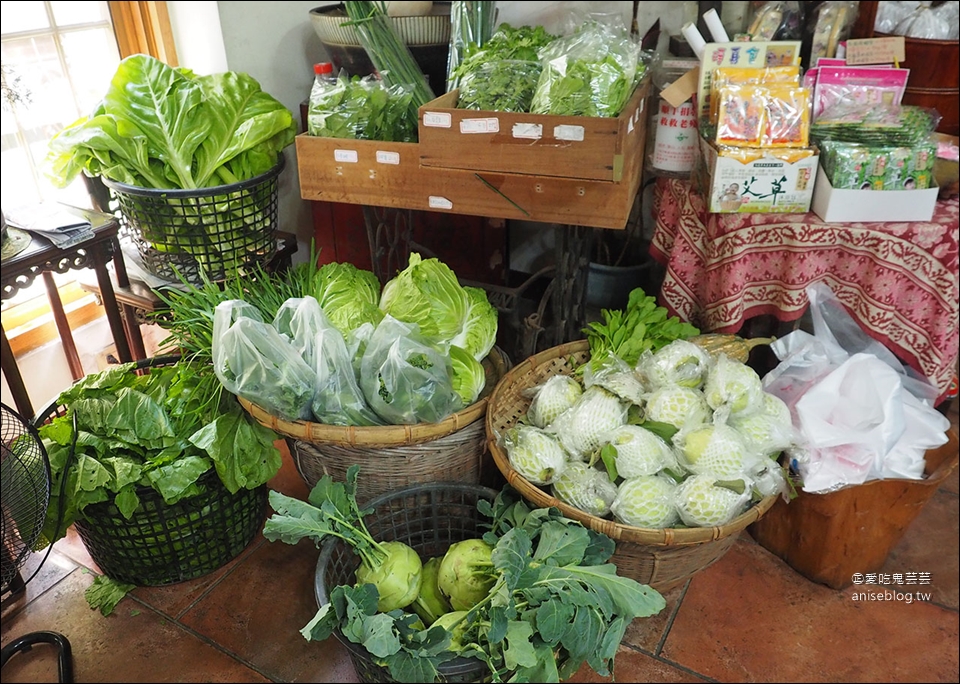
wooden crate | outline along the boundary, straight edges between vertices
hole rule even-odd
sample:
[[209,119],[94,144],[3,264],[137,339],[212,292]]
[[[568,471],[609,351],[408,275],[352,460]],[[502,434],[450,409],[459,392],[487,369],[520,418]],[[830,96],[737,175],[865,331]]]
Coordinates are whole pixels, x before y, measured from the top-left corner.
[[421,166],[422,143],[401,143],[325,138],[300,134],[296,140],[300,188],[303,199],[500,218],[614,229],[624,229],[641,181],[643,128],[642,116],[634,132],[639,150],[628,156],[620,182],[582,180],[516,173],[502,173]]
[[650,80],[646,78],[637,88],[618,117],[579,117],[456,109],[459,92],[454,90],[420,107],[419,118],[420,160],[422,166],[593,180],[620,183],[630,183],[629,168],[643,157],[646,117],[645,105]]
[[841,590],[854,583],[854,576],[878,572],[884,565],[888,556],[921,510],[958,463],[958,433],[954,427],[948,431],[948,443],[926,452],[925,478],[920,480],[904,479],[873,480],[827,493],[798,492],[798,497],[786,504],[779,498],[767,515],[747,528],[756,541],[810,580]]

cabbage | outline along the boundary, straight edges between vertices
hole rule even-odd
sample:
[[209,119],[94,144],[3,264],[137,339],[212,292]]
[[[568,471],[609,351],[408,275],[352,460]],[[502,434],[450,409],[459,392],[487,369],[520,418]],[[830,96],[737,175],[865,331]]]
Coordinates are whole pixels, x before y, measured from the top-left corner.
[[480,288],[467,286],[463,288],[468,300],[467,315],[461,330],[450,342],[465,349],[473,355],[476,360],[480,361],[487,356],[496,342],[498,322],[498,312],[488,300],[486,292]]
[[452,270],[436,258],[422,260],[419,254],[411,252],[408,266],[384,286],[379,303],[381,311],[407,323],[415,323],[419,326],[421,334],[440,343],[449,344],[461,331],[467,318],[469,303],[468,295],[461,286]]
[[560,374],[552,376],[545,382],[531,389],[534,395],[527,412],[527,417],[532,424],[541,428],[546,428],[560,415],[575,404],[582,394],[583,390],[577,380],[570,376]]
[[379,322],[383,315],[378,306],[380,297],[380,282],[372,272],[360,269],[349,263],[330,263],[321,267],[315,276],[313,285],[316,298],[325,314],[344,336],[367,321],[375,326]]
[[458,346],[453,345],[449,349],[449,354],[452,365],[451,380],[454,391],[461,397],[464,406],[469,406],[473,404],[484,389],[486,379],[483,365],[467,351]]

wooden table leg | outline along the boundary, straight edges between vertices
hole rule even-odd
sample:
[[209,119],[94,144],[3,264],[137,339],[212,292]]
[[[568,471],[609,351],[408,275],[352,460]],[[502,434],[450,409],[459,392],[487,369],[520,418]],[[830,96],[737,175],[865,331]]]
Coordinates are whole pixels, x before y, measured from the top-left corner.
[[12,394],[18,412],[28,421],[32,421],[34,417],[34,412],[31,401],[19,370],[16,359],[2,326],[0,326],[0,360],[0,366]]
[[[133,360],[138,360],[146,358],[146,354],[139,323],[136,316],[136,308],[127,304],[123,304],[121,310],[123,321]],[[113,260],[118,288],[129,288],[130,284],[119,240],[115,240],[113,246]]]
[[71,329],[60,298],[58,289],[52,272],[45,270],[42,274],[49,303],[73,380],[76,381],[84,377],[85,373],[81,364]]
[[101,297],[117,350],[118,359],[123,363],[127,363],[133,361],[126,332],[106,262],[105,256],[102,252],[99,258],[94,258],[94,267],[100,288]]

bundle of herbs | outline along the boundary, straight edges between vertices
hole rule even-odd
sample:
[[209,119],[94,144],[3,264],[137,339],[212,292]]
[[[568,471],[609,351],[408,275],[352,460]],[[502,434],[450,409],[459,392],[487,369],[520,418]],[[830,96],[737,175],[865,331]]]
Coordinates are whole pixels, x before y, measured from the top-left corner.
[[451,3],[451,38],[448,58],[447,81],[446,88],[448,92],[458,88],[461,75],[458,70],[469,51],[483,47],[490,40],[496,26],[496,3],[492,1],[455,1]]
[[[368,538],[362,517],[374,511],[361,511],[354,500],[359,467],[352,466],[343,484],[323,478],[304,502],[271,492],[271,505],[279,512],[265,523],[264,537],[293,544],[306,537],[319,544],[332,535],[357,548],[362,558],[355,582],[328,588],[329,600],[300,632],[309,641],[321,641],[333,635],[363,646],[396,682],[436,682],[442,665],[454,658],[473,658],[487,665],[492,682],[556,682],[569,678],[585,662],[603,677],[612,674],[615,656],[627,626],[635,618],[655,615],[666,605],[662,596],[651,588],[619,575],[609,560],[615,548],[611,539],[561,515],[557,509],[532,509],[507,487],[492,501],[480,500],[477,512],[490,520],[482,537],[452,544],[432,573],[433,558],[426,565],[406,543],[372,563],[368,553],[360,553],[378,542]],[[394,562],[391,584],[384,587],[382,563]],[[421,611],[420,596],[437,609],[430,613]]]
[[308,112],[308,131],[311,136],[403,142],[416,142],[418,138],[418,125],[416,109],[412,107],[413,94],[408,87],[400,85],[388,86],[375,77],[349,76],[342,70],[335,84],[316,90],[311,94]]

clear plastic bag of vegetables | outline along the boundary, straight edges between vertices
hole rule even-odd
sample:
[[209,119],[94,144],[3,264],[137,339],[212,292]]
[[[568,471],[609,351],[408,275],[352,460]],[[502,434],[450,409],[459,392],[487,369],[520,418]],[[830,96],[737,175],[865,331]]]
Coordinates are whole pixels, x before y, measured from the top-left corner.
[[544,67],[531,106],[532,113],[578,116],[616,117],[629,99],[646,68],[645,62],[641,61],[641,47],[627,35],[613,29],[600,21],[587,21],[576,33],[553,41],[539,52]]
[[258,309],[240,300],[228,300],[218,304],[215,310],[212,352],[215,373],[225,388],[232,393],[257,404],[272,414],[287,420],[310,419],[315,382],[315,373],[303,359],[290,341],[286,339],[271,325],[263,322]]
[[317,381],[315,394],[312,403],[312,412],[316,420],[326,424],[352,426],[368,426],[383,425],[383,421],[370,407],[365,399],[357,381],[349,351],[342,334],[327,320],[315,334],[314,345],[316,352],[314,366]]
[[326,88],[313,91],[310,98],[307,117],[308,133],[315,136],[351,139],[362,139],[403,142],[415,142],[418,136],[416,110],[412,105],[412,88],[401,84],[387,85],[375,76],[350,76],[342,69],[335,83]]
[[361,362],[360,386],[365,398],[373,410],[388,424],[414,424],[422,422],[438,422],[464,407],[461,398],[453,389],[450,362],[425,341],[416,324],[407,324],[387,315],[378,325],[370,339]]
[[464,109],[521,113],[529,112],[542,69],[541,63],[537,61],[503,60],[487,61],[465,75],[460,81],[458,107]]
[[274,317],[272,325],[281,335],[286,337],[308,366],[313,366],[315,362],[315,351],[316,333],[320,330],[331,325],[316,299],[311,296],[296,298],[289,298],[283,302]]

